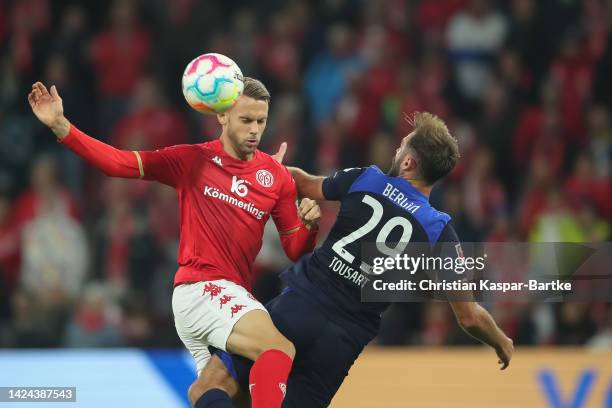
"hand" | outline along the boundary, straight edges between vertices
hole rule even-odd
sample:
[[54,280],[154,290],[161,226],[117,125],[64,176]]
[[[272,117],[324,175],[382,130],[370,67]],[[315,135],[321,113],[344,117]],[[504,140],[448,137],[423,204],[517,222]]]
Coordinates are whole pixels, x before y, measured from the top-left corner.
[[287,150],[287,144],[286,142],[282,142],[280,146],[278,152],[271,156],[279,163],[282,164],[283,160]]
[[63,139],[69,132],[70,128],[70,124],[63,114],[63,105],[62,100],[57,91],[55,85],[51,87],[50,92],[47,89],[41,82],[37,82],[32,85],[32,90],[28,96],[28,100],[33,112],[40,121],[51,129],[55,133],[58,138]]
[[317,226],[321,216],[320,208],[316,202],[316,201],[307,198],[303,198],[300,203],[298,211],[299,216],[302,221],[309,230]]
[[506,337],[503,343],[498,347],[496,349],[497,356],[499,357],[498,363],[501,365],[500,369],[503,370],[508,367],[514,351],[513,340],[507,337]]

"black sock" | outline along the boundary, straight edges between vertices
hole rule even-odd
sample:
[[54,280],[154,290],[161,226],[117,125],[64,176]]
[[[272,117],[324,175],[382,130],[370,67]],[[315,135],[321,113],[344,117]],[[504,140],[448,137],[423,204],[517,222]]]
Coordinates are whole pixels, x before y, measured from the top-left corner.
[[206,392],[199,398],[194,407],[195,408],[232,408],[232,403],[231,399],[228,394],[224,391],[220,389],[211,389]]

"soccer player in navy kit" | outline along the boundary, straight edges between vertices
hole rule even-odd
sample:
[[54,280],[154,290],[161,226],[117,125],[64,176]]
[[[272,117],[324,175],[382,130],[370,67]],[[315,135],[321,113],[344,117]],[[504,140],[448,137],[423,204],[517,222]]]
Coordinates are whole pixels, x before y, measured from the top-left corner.
[[[266,305],[276,326],[296,346],[296,356],[282,407],[323,407],[328,406],[357,357],[378,332],[382,313],[390,303],[361,303],[361,288],[368,276],[370,259],[362,255],[362,243],[376,243],[383,257],[403,252],[409,242],[429,243],[433,248],[440,247],[439,257],[462,257],[458,236],[450,223],[450,216],[433,208],[428,200],[433,184],[451,171],[459,158],[458,145],[442,120],[429,113],[417,113],[412,118],[413,132],[404,138],[396,152],[390,171],[386,175],[375,166],[342,170],[328,178],[309,175],[299,169],[290,169],[302,196],[317,200],[332,200],[341,202],[337,220],[322,246],[300,260],[281,275],[287,286],[284,292]],[[448,299],[459,324],[470,335],[494,348],[504,370],[508,365],[513,353],[513,343],[497,326],[489,313],[476,302]],[[206,369],[219,380],[219,388],[232,390],[235,378],[241,386],[246,387],[249,361],[218,351]],[[221,376],[224,365],[231,375]]]

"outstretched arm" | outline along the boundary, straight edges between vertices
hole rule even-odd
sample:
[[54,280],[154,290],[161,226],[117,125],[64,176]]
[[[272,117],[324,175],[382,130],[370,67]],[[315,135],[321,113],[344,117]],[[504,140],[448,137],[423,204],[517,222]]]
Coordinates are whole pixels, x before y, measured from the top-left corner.
[[[324,196],[322,187],[325,177],[315,176],[309,174],[300,168],[287,166],[288,169],[296,183],[297,191],[299,197],[304,197],[318,201],[327,199]],[[287,142],[282,142],[278,151],[272,156],[277,162],[282,163],[287,150]]]
[[102,171],[108,176],[130,178],[138,178],[143,176],[142,160],[138,152],[124,151],[115,148],[91,137],[82,132],[72,125],[64,115],[62,99],[59,95],[55,86],[50,87],[50,93],[42,83],[38,82],[32,85],[32,90],[27,97],[33,112],[40,121],[51,129],[56,136],[59,142],[63,144],[92,165]]
[[64,115],[62,100],[57,91],[56,86],[51,86],[50,93],[42,83],[36,82],[32,87],[32,91],[27,97],[33,112],[40,121],[51,129],[61,143],[108,176],[128,178],[142,178],[150,180],[156,180],[165,184],[175,187],[185,179],[185,175],[193,162],[197,151],[192,145],[178,145],[154,151],[126,151],[115,148],[83,133],[69,122]]
[[323,193],[323,181],[326,177],[312,175],[297,167],[287,167],[296,183],[298,194],[301,197],[306,197],[316,201],[326,200],[326,199]]

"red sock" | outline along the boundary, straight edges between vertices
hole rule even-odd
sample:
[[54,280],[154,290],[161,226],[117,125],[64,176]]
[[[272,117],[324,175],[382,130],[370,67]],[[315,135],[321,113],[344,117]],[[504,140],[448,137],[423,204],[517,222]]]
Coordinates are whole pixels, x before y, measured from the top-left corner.
[[252,408],[280,408],[286,391],[286,383],[292,364],[292,359],[286,354],[280,350],[272,349],[261,354],[254,363],[250,371],[249,380],[249,389],[251,394]]

